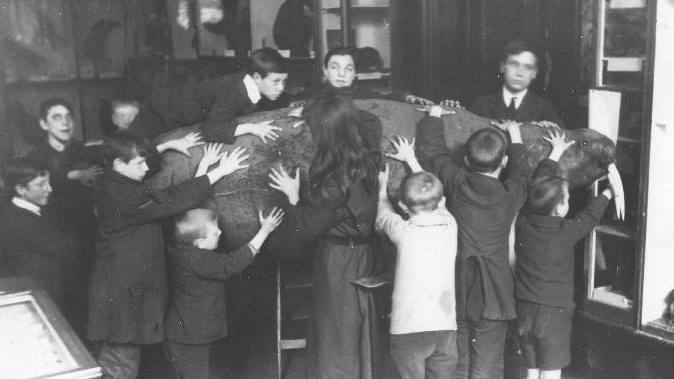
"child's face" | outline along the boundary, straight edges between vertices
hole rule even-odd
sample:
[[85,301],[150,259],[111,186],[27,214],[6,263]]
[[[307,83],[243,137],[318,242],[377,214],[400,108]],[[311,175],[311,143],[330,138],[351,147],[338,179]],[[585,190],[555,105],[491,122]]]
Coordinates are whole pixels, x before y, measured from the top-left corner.
[[69,110],[64,105],[55,105],[48,110],[45,118],[38,121],[42,129],[46,131],[49,137],[63,143],[70,141],[73,135],[74,127],[72,116]]
[[127,162],[123,162],[120,158],[116,159],[113,163],[113,170],[128,178],[138,181],[142,181],[149,170],[145,157],[137,156]]
[[273,73],[269,73],[263,78],[257,73],[253,74],[253,78],[259,89],[260,93],[272,101],[278,99],[281,94],[283,93],[288,75],[287,73],[275,73],[271,72]]
[[207,250],[213,250],[217,249],[219,240],[221,234],[221,230],[218,226],[217,221],[212,221],[206,224],[205,236],[197,241],[197,246],[202,249]]
[[337,88],[348,87],[352,85],[356,74],[355,65],[353,59],[350,55],[334,55],[329,60],[327,65],[324,69],[324,75],[329,84]]
[[18,196],[19,197],[36,205],[41,206],[47,205],[50,195],[52,191],[49,174],[36,177],[30,181],[24,186],[17,186],[15,189]]
[[137,115],[139,111],[138,105],[133,104],[121,104],[114,107],[112,114],[112,121],[115,126],[120,130],[127,130]]
[[532,80],[536,78],[537,70],[537,64],[535,55],[527,50],[518,54],[508,56],[505,62],[501,63],[501,72],[504,77],[504,84],[509,91],[514,92],[519,92],[528,88]]

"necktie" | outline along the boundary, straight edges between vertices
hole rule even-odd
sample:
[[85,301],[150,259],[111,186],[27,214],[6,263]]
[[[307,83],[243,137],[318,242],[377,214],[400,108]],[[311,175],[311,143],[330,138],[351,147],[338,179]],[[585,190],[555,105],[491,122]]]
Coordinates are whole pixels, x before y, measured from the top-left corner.
[[515,119],[516,107],[516,97],[512,97],[510,103],[508,107],[508,113],[511,120],[513,120]]

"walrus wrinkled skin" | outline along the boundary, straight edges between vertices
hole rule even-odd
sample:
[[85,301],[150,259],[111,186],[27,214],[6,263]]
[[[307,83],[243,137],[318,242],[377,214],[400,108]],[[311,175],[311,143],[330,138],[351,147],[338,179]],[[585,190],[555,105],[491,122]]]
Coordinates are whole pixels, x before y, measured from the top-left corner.
[[[215,196],[203,206],[217,211],[227,238],[227,246],[232,248],[248,241],[256,232],[259,226],[257,213],[258,209],[269,210],[272,206],[283,204],[284,198],[281,193],[269,187],[268,173],[271,167],[280,163],[287,168],[301,167],[304,180],[315,150],[308,126],[291,127],[299,121],[286,116],[290,109],[282,109],[273,111],[260,112],[241,118],[241,122],[275,120],[275,124],[283,129],[278,140],[264,144],[258,137],[250,136],[238,137],[234,145],[226,145],[225,150],[232,150],[234,146],[244,146],[251,155],[247,162],[251,167],[232,173],[215,185]],[[560,175],[568,180],[571,187],[585,186],[607,174],[607,166],[615,160],[615,144],[603,135],[590,129],[565,130],[567,138],[577,142],[564,153],[560,161]],[[392,147],[387,138],[397,135],[414,137],[417,123],[424,115],[414,105],[394,101],[377,99],[355,100],[358,107],[379,117],[383,125],[382,152],[392,152]],[[193,176],[203,151],[202,146],[191,149],[191,158],[171,151],[164,155],[161,170],[148,180],[153,188],[162,188],[183,181]],[[446,144],[457,160],[461,163],[461,147],[471,134],[482,128],[493,128],[489,120],[460,109],[454,109],[456,114],[444,116]],[[550,153],[551,146],[544,138],[547,129],[528,123],[521,126],[524,143],[529,151],[529,165],[533,168]],[[403,164],[387,158],[390,168],[389,193],[394,196],[402,178],[406,173]],[[197,126],[179,129],[165,136],[164,140],[181,136],[191,131],[199,130]]]

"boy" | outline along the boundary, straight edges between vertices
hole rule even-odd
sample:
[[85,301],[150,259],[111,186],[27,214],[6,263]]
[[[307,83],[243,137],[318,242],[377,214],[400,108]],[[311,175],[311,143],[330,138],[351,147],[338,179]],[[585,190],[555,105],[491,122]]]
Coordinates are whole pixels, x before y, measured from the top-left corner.
[[[137,374],[142,346],[162,342],[164,338],[164,318],[166,309],[167,291],[165,264],[165,250],[161,220],[195,207],[212,195],[212,185],[225,176],[247,166],[241,164],[249,156],[242,156],[245,150],[238,148],[230,154],[219,155],[217,151],[206,149],[197,171],[196,177],[160,191],[151,190],[142,182],[148,170],[145,155],[146,142],[140,137],[131,134],[119,133],[107,139],[103,148],[103,154],[108,170],[103,176],[95,193],[98,224],[95,258],[89,293],[89,338],[94,341],[101,341],[103,345],[97,359],[105,374],[115,378],[134,378]],[[216,167],[206,174],[208,167],[217,163]]]
[[400,144],[396,144],[398,154],[390,156],[407,162],[414,172],[403,180],[400,187],[400,208],[410,216],[406,221],[393,210],[387,195],[388,167],[379,176],[379,196],[376,229],[386,234],[397,247],[397,261],[393,293],[390,331],[391,355],[401,379],[453,378],[457,358],[454,277],[454,271],[457,243],[457,227],[454,218],[446,211],[442,185],[433,174],[422,171],[414,155],[413,148],[404,138],[399,138]]
[[175,225],[175,244],[169,247],[169,258],[171,293],[171,303],[166,318],[166,345],[170,361],[176,378],[209,379],[209,352],[211,343],[227,336],[228,330],[226,308],[226,279],[241,271],[253,261],[267,237],[282,221],[283,211],[275,206],[266,218],[259,212],[260,229],[249,243],[230,253],[217,253],[220,231],[215,213],[206,209],[196,209],[189,211],[177,219]]
[[67,228],[52,217],[52,213],[45,211],[44,207],[49,203],[52,190],[50,183],[50,175],[45,166],[39,162],[26,158],[18,158],[8,162],[2,175],[7,189],[13,193],[10,203],[3,207],[3,213],[0,219],[0,247],[7,267],[3,267],[7,274],[24,275],[34,279],[41,287],[45,289],[71,323],[73,319],[68,296],[75,287],[70,279],[69,273],[76,261],[78,245],[73,230]]
[[147,104],[139,107],[138,103],[130,100],[119,100],[112,103],[112,121],[120,129],[127,129],[131,132],[151,139],[166,131],[200,122],[205,140],[230,144],[240,135],[251,134],[258,136],[265,142],[276,139],[281,128],[271,125],[271,120],[258,123],[238,123],[235,119],[255,111],[258,103],[263,96],[272,101],[278,99],[284,90],[288,72],[286,60],[273,48],[263,48],[253,52],[246,71],[230,76],[223,77],[196,85],[165,90],[158,90],[151,94]]
[[500,72],[503,79],[502,89],[496,94],[487,95],[477,99],[469,109],[473,113],[496,121],[510,120],[520,122],[539,122],[545,126],[558,126],[563,127],[563,123],[552,104],[547,100],[529,91],[530,84],[537,77],[537,65],[538,59],[533,49],[522,41],[511,41],[505,45],[500,65]]
[[568,182],[556,176],[559,157],[572,142],[564,142],[564,134],[556,133],[549,140],[553,147],[549,158],[541,162],[532,181],[525,209],[521,212],[516,225],[516,247],[517,255],[515,291],[519,332],[527,370],[527,379],[546,379],[561,378],[561,369],[570,363],[570,341],[574,307],[573,295],[574,289],[574,245],[586,235],[599,221],[612,196],[611,190],[607,189],[589,203],[584,210],[571,219],[564,219],[569,209],[569,197]]
[[50,182],[53,189],[48,207],[59,211],[54,213],[60,224],[68,224],[78,232],[76,236],[79,243],[79,250],[72,253],[72,261],[67,274],[68,278],[74,285],[69,297],[73,314],[68,316],[77,332],[84,333],[86,322],[86,290],[91,268],[96,228],[96,222],[93,212],[93,200],[91,186],[103,170],[98,164],[99,158],[96,151],[73,138],[74,128],[71,104],[60,98],[49,98],[39,106],[39,125],[46,133],[45,140],[29,153],[28,157],[45,165],[50,173]]
[[[503,377],[503,358],[505,334],[508,320],[515,318],[515,309],[512,276],[509,264],[509,231],[515,217],[525,200],[529,169],[526,162],[527,152],[522,142],[518,123],[508,122],[501,125],[508,132],[511,142],[509,146],[504,138],[496,129],[483,129],[476,132],[466,141],[464,161],[466,168],[455,164],[446,147],[443,122],[440,117],[446,112],[439,106],[432,106],[430,114],[422,119],[417,127],[417,153],[424,168],[438,176],[444,186],[448,209],[458,223],[457,275],[456,280],[457,343],[458,349],[457,378],[476,378],[497,379]],[[507,172],[503,179],[498,178],[505,167]]]

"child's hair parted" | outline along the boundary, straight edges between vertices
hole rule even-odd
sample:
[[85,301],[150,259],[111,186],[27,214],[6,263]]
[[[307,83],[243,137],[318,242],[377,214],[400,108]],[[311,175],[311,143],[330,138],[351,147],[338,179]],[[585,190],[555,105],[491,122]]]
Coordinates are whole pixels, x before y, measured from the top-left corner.
[[553,176],[545,176],[533,180],[529,187],[529,192],[526,207],[530,213],[539,215],[548,216],[553,214],[553,210],[564,200],[565,194],[565,189],[568,190],[568,183],[564,178]]
[[50,110],[56,106],[62,106],[67,109],[71,113],[73,113],[73,108],[70,102],[62,98],[54,97],[50,97],[52,98],[48,98],[41,103],[39,109],[39,118],[42,120],[46,120]]
[[103,160],[108,167],[112,167],[113,162],[119,158],[122,162],[127,163],[136,157],[149,157],[151,147],[149,141],[142,137],[128,132],[117,132],[105,140],[102,150]]
[[435,211],[444,195],[443,185],[435,175],[424,171],[420,171],[406,176],[401,183],[399,191],[400,200],[412,213],[427,212]]
[[30,181],[36,178],[48,175],[48,170],[41,162],[28,158],[16,158],[7,162],[3,171],[3,178],[6,189],[14,194],[16,191],[16,187],[26,187]]
[[194,244],[195,241],[206,236],[206,228],[209,223],[217,223],[217,217],[216,213],[209,209],[197,208],[186,212],[175,218],[173,237],[175,242],[190,244]]
[[472,172],[485,173],[492,172],[500,166],[505,154],[507,143],[504,137],[497,130],[485,128],[477,131],[470,136],[465,146],[465,156],[468,167]]
[[254,51],[251,55],[249,64],[246,71],[250,76],[257,72],[264,79],[268,74],[273,73],[285,74],[289,72],[287,61],[278,51],[272,48],[266,47]]

